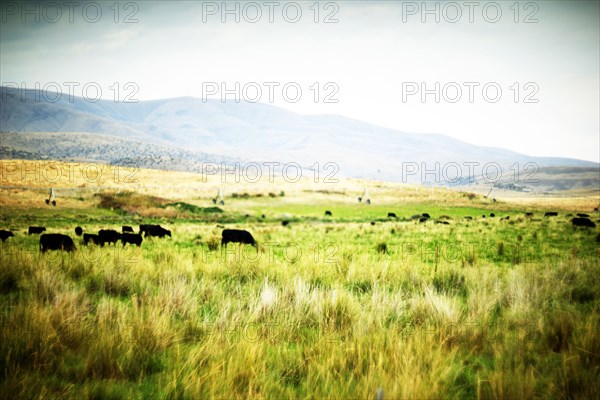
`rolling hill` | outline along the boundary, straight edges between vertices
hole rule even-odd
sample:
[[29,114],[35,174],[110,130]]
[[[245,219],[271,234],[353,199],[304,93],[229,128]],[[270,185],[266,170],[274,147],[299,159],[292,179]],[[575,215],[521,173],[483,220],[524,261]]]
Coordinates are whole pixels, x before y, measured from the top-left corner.
[[[509,168],[518,163],[521,170],[526,163],[532,163],[539,169],[561,167],[579,168],[587,175],[598,171],[599,163],[566,158],[534,157],[503,149],[477,146],[439,134],[415,134],[393,130],[336,115],[301,115],[268,104],[225,102],[187,97],[130,103],[103,100],[93,103],[77,97],[70,99],[64,94],[55,102],[44,101],[44,96],[36,90],[16,91],[12,88],[0,87],[0,107],[1,155],[5,157],[38,152],[60,159],[91,158],[110,162],[127,157],[148,159],[150,155],[173,158],[168,166],[181,170],[194,170],[199,162],[214,161],[297,162],[307,169],[317,161],[323,169],[324,163],[333,162],[339,166],[338,176],[449,185],[463,185],[485,181],[481,167],[489,163],[499,166],[505,178],[513,172]],[[423,175],[424,168],[439,172]],[[416,172],[408,174],[409,168],[416,168]],[[465,162],[475,166],[471,171]],[[591,184],[598,186],[598,177]],[[487,173],[494,177],[493,169]],[[141,163],[147,167],[157,166]]]

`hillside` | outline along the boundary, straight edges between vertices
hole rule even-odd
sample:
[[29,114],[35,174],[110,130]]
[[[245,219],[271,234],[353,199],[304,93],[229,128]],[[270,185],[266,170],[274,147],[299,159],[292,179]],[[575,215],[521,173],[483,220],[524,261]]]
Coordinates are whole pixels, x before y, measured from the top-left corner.
[[[567,167],[599,168],[597,163],[565,158],[533,157],[503,149],[477,146],[437,134],[415,134],[398,131],[335,115],[300,115],[267,104],[225,102],[186,97],[133,103],[119,103],[101,100],[94,104],[76,97],[71,101],[64,95],[55,103],[44,102],[39,92],[18,93],[3,87],[0,91],[3,100],[0,104],[0,131],[19,133],[41,132],[32,136],[26,137],[36,149],[52,148],[52,158],[69,159],[89,152],[82,149],[88,144],[91,136],[47,135],[43,132],[106,135],[143,144],[156,153],[171,153],[176,160],[181,156],[182,165],[172,164],[170,168],[188,170],[192,168],[187,162],[199,153],[197,160],[219,159],[230,160],[296,162],[307,168],[318,162],[322,166],[329,161],[339,165],[339,176],[396,181],[417,182],[443,185],[482,182],[482,167],[487,163],[497,163],[506,174],[516,162],[522,170],[524,164],[532,163],[539,167]],[[403,173],[407,163],[423,169],[443,168],[453,162],[462,168],[458,181],[453,180],[455,174],[447,178]],[[25,151],[22,137],[3,134],[1,146],[5,147],[3,154],[15,156],[10,150]],[[96,148],[91,155],[96,159],[110,162],[119,151],[111,147]],[[142,154],[131,146],[122,147],[127,158],[148,157],[146,149]],[[475,168],[470,172],[466,163],[475,163]],[[469,182],[469,173],[473,173],[475,182]]]

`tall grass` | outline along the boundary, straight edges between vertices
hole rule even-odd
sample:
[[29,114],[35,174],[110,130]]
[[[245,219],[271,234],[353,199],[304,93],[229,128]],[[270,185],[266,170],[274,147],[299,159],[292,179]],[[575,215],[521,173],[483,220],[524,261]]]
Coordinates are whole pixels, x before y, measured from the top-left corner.
[[[450,225],[420,224],[413,221],[379,221],[371,226],[371,217],[385,208],[361,208],[357,216],[351,215],[351,206],[337,198],[331,222],[322,220],[323,201],[315,206],[293,196],[301,190],[286,187],[286,196],[277,200],[281,211],[299,210],[315,217],[295,219],[288,227],[282,227],[276,217],[267,216],[266,221],[239,216],[235,213],[261,210],[263,198],[242,199],[227,212],[233,226],[250,230],[261,246],[219,246],[219,230],[214,223],[192,222],[178,217],[159,221],[173,231],[173,238],[144,240],[142,247],[85,247],[77,240],[78,251],[70,255],[57,252],[39,253],[37,237],[18,234],[0,245],[0,398],[146,399],[249,398],[374,398],[379,387],[387,398],[596,398],[600,392],[600,269],[597,230],[573,230],[566,218],[532,221],[512,217],[509,223],[492,220],[465,220],[461,217],[488,205],[480,198],[438,193],[451,203],[443,213],[451,214]],[[38,222],[35,211],[17,211],[2,220],[19,227]],[[423,194],[404,192],[407,214],[423,211]],[[53,231],[71,233],[74,220],[56,218],[46,220]],[[93,215],[82,225],[91,232],[102,223]],[[112,214],[113,225],[142,218]],[[397,191],[383,187],[381,193],[392,205]],[[80,206],[70,216],[97,209]],[[505,213],[520,213],[505,204]],[[342,196],[311,192],[311,196]]]

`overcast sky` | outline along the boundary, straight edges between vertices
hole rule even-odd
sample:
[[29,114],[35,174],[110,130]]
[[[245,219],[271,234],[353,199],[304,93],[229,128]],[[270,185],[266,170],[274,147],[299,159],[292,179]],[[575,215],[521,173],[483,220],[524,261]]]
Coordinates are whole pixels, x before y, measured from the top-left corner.
[[[230,2],[225,7],[232,13],[223,13],[223,2],[117,2],[81,2],[71,6],[66,2],[7,2],[3,2],[0,35],[0,76],[3,85],[14,82],[32,87],[55,83],[66,93],[69,89],[65,82],[79,82],[76,95],[84,85],[96,81],[104,99],[113,99],[117,87],[121,98],[144,100],[182,96],[221,98],[220,83],[234,91],[238,82],[240,99],[258,100],[303,114],[339,114],[407,132],[442,133],[478,145],[501,147],[536,156],[561,156],[600,161],[599,90],[600,55],[599,1],[586,1],[490,2],[428,2],[423,10],[422,2],[369,1],[305,2]],[[423,100],[421,90],[430,90]],[[225,99],[235,101],[231,93]]]

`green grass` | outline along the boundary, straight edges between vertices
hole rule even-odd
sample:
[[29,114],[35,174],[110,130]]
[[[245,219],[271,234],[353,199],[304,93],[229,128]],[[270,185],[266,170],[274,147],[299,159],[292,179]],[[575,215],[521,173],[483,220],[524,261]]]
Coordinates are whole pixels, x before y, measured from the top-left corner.
[[[197,199],[186,199],[173,207],[175,213],[143,216],[144,211],[127,213],[98,206],[93,197],[83,199],[88,208],[4,208],[0,216],[2,227],[15,227],[16,235],[0,245],[0,398],[146,399],[249,398],[373,398],[378,388],[384,389],[384,398],[596,398],[600,392],[600,244],[596,240],[598,229],[574,229],[563,212],[558,218],[525,219],[519,206],[453,203],[445,205],[429,201],[365,206],[327,198],[317,193],[313,202],[295,198],[286,188],[286,196],[228,199],[223,214],[202,211],[208,205]],[[171,230],[173,238],[144,240],[142,247],[86,247],[75,237],[78,250],[72,254],[38,252],[38,237],[24,234],[28,225],[45,225],[49,231],[72,234],[77,224],[87,232],[142,223],[159,223]],[[230,245],[226,251],[218,247],[221,229],[216,224],[251,230],[260,247]],[[448,214],[450,225],[403,220],[421,212],[429,212],[434,220]],[[387,211],[396,212],[399,220],[387,220]],[[279,223],[282,218],[293,221],[285,228]],[[324,217],[324,210],[332,210],[333,217]],[[498,221],[504,215],[511,215],[510,221]],[[481,219],[493,211],[498,217]],[[127,196],[128,207],[137,205]]]

